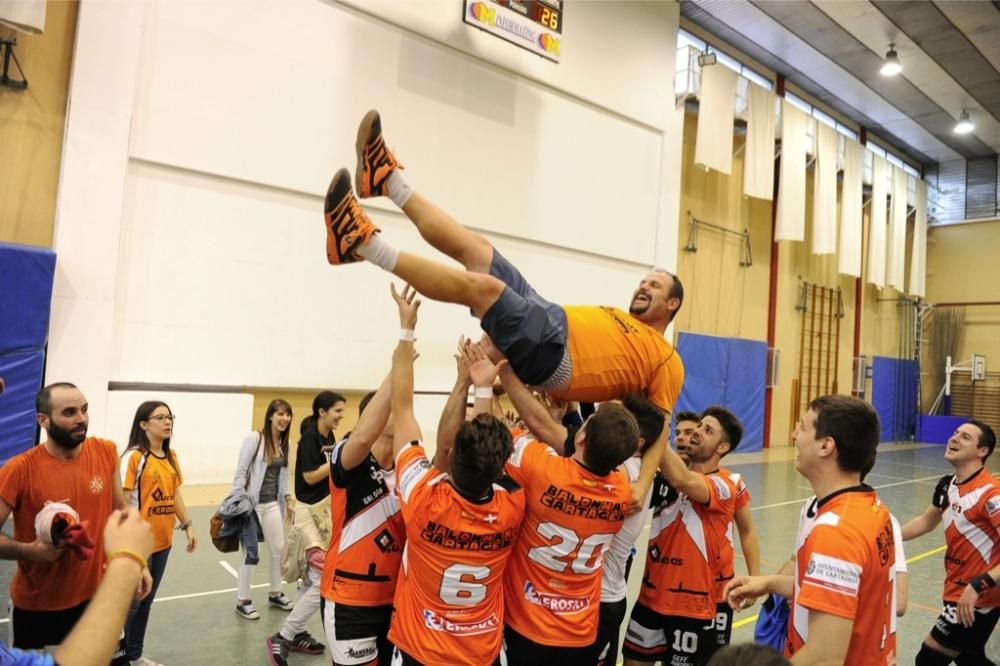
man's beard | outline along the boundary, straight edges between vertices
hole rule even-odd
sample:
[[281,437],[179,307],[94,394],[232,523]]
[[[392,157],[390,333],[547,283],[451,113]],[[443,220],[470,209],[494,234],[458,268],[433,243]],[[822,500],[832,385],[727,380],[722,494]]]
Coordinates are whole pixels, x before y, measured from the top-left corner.
[[68,450],[74,449],[82,443],[86,438],[87,426],[83,426],[83,433],[74,433],[72,430],[63,428],[51,422],[46,430],[48,438],[61,448]]

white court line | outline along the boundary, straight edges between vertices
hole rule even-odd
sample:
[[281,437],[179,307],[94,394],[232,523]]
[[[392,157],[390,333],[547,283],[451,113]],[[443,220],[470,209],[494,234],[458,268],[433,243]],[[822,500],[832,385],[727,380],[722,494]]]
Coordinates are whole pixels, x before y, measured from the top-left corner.
[[[928,476],[915,479],[877,485],[872,489],[879,489],[920,482],[941,478],[938,476]],[[773,504],[758,506],[751,506],[751,510],[754,511],[784,506],[801,503],[808,499],[808,497]]]
[[220,566],[230,573],[233,577],[238,579],[238,573],[227,561],[221,560],[223,561],[219,561]]
[[[177,595],[153,599],[155,603],[176,600],[193,598],[213,595],[218,594],[236,592],[239,588],[228,588],[224,589],[203,592]],[[254,589],[269,586],[269,583],[260,583],[262,584],[251,585],[251,589]]]

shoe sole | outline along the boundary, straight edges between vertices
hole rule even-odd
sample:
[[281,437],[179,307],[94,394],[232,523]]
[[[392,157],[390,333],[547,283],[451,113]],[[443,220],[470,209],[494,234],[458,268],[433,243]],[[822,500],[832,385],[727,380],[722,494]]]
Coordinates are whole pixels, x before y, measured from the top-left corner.
[[364,147],[368,144],[375,122],[379,118],[379,114],[377,110],[370,110],[365,115],[360,122],[356,139],[356,153],[357,163],[355,173],[355,191],[360,194],[363,190],[361,176],[363,172]]
[[298,648],[293,646],[289,646],[290,652],[293,652],[310,655],[317,655],[325,653],[325,646],[322,648]]
[[255,615],[250,615],[242,613],[239,611],[235,611],[238,616],[244,619],[251,621],[260,619],[259,613]]

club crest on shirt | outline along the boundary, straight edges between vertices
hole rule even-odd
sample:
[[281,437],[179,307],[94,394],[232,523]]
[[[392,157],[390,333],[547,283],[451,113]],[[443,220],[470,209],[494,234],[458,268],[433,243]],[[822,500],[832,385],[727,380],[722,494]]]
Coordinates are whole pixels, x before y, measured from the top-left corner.
[[103,491],[105,483],[103,477],[99,475],[95,475],[91,480],[89,484],[89,488],[91,493],[97,495],[101,494]]
[[1000,509],[1000,495],[990,498],[985,504],[985,508],[988,515],[992,516],[997,513]]

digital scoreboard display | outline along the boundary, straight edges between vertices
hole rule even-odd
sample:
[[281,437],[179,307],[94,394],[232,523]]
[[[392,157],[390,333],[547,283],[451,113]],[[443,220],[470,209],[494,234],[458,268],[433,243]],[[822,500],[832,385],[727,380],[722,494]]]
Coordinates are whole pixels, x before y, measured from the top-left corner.
[[555,62],[560,61],[563,23],[563,0],[465,0],[463,16],[464,22]]

